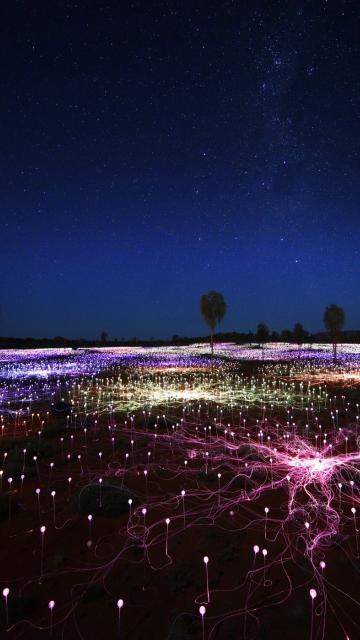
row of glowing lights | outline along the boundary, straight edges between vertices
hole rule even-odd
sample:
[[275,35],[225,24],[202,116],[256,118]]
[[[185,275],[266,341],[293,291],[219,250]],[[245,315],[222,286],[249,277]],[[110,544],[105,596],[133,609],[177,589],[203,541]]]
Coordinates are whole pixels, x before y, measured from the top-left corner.
[[[191,367],[197,364],[197,359],[203,359],[205,365],[215,361],[209,359],[209,348],[207,344],[193,344],[188,346],[142,347],[107,347],[74,351],[70,349],[0,350],[0,373],[2,378],[33,377],[45,378],[51,376],[60,376],[86,374],[90,375],[116,365],[135,365],[156,367],[157,363],[161,366],[176,367],[180,364]],[[291,361],[301,355],[300,362],[306,360],[331,363],[332,357],[332,345],[324,344],[305,345],[301,349],[290,343],[266,343],[263,349],[255,348],[255,345],[238,345],[230,343],[216,344],[216,357],[237,360]],[[338,360],[347,365],[351,362],[355,367],[360,365],[360,344],[339,344],[338,349]]]

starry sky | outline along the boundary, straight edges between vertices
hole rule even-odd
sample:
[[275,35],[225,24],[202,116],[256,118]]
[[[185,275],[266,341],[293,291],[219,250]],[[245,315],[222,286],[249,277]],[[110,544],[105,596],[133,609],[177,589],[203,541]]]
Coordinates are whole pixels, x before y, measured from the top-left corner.
[[225,331],[248,331],[264,320],[275,331],[290,327],[298,320],[309,330],[321,330],[323,308],[333,302],[346,308],[346,328],[360,328],[360,161],[360,28],[359,1],[196,0],[85,2],[5,0],[0,7],[2,28],[0,217],[1,229],[0,335],[14,336],[96,338],[105,329],[111,338],[189,336],[207,333],[199,311],[199,296],[210,289],[222,291],[229,307],[221,328]]

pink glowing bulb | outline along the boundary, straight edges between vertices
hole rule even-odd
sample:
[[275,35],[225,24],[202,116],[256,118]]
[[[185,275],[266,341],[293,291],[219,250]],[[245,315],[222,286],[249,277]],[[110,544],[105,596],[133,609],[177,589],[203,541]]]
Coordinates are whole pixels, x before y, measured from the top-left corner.
[[205,636],[204,621],[204,616],[206,612],[206,609],[204,605],[201,605],[199,608],[199,612],[201,616],[202,624],[202,639],[204,640]]
[[119,599],[117,602],[117,606],[119,610],[123,607],[124,603],[123,599]]
[[53,610],[55,606],[55,602],[54,600],[50,600],[48,603],[48,607],[50,611],[50,637],[52,637],[53,619]]
[[311,599],[313,600],[317,597],[317,593],[315,589],[313,588],[311,588],[309,592]]
[[204,565],[205,563],[206,581],[207,600],[208,604],[210,601],[209,581],[208,572],[208,564],[209,560],[208,556],[204,556],[203,559]]
[[43,524],[40,528],[41,538],[41,547],[40,566],[40,579],[41,579],[43,571],[43,567],[44,547],[44,536],[46,529],[46,528]]
[[8,588],[4,588],[2,592],[3,595],[5,599],[5,606],[6,620],[6,624],[7,626],[9,621],[8,616],[8,598],[10,591],[10,589]]
[[258,545],[254,545],[253,548],[253,549],[255,556],[258,552],[259,554],[260,549]]

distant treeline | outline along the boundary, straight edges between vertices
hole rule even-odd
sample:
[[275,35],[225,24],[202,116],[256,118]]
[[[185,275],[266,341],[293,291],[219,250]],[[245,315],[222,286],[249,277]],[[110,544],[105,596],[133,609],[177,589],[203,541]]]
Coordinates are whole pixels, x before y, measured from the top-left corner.
[[[26,338],[0,337],[0,349],[21,348],[74,348],[106,347],[131,346],[154,346],[187,345],[194,343],[209,343],[209,336],[184,337],[175,334],[170,340],[157,340],[153,338],[146,340],[134,338],[130,340],[116,339],[88,340],[84,338],[70,339],[60,336],[53,338]],[[233,332],[214,334],[214,342],[233,342],[238,344],[276,342],[291,342],[295,344],[310,343],[331,343],[332,339],[327,332],[307,333],[300,338],[289,330],[278,332],[274,331],[260,337],[258,333],[249,332],[245,333]],[[342,331],[340,342],[349,343],[360,343],[360,331],[349,331]]]

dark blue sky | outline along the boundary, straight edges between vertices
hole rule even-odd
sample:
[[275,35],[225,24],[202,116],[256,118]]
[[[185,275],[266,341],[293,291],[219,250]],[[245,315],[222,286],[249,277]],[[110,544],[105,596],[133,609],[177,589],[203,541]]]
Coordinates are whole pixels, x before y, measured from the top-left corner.
[[2,4],[1,148],[0,197],[1,237],[1,335],[97,337],[104,328],[111,337],[198,335],[206,331],[198,310],[200,294],[213,288],[223,292],[229,307],[223,330],[249,330],[262,320],[278,331],[300,321],[310,330],[322,329],[323,306],[333,302],[345,306],[348,328],[360,328],[360,217],[359,213],[360,11],[359,1],[242,1],[26,2],[13,0]]

